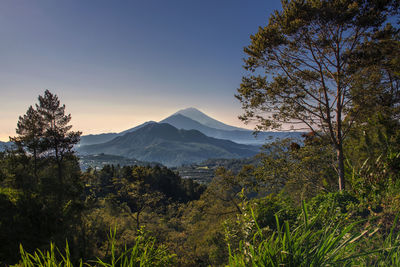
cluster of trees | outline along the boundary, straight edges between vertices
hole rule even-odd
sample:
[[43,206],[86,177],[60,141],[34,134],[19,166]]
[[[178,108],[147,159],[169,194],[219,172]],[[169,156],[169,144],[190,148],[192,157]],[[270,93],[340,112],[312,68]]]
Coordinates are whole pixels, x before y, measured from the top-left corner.
[[[68,258],[73,263],[101,259],[96,263],[115,262],[115,253],[128,251],[139,266],[224,266],[337,266],[400,266],[400,233],[396,217],[400,210],[400,124],[398,115],[400,104],[399,80],[400,44],[398,24],[399,2],[392,0],[283,0],[283,10],[273,13],[266,27],[260,27],[245,50],[248,55],[245,67],[251,72],[243,80],[237,96],[242,102],[245,113],[241,118],[246,121],[258,120],[258,129],[278,128],[289,123],[298,129],[305,127],[311,130],[300,144],[289,140],[279,140],[264,147],[264,152],[239,170],[236,164],[217,169],[211,182],[206,186],[181,178],[179,174],[163,167],[121,166],[107,165],[100,170],[92,169],[81,172],[72,148],[81,133],[71,131],[70,118],[56,96],[47,91],[39,99],[39,104],[19,119],[15,141],[17,149],[0,154],[0,240],[0,262],[11,263],[29,261],[23,251],[21,260],[17,246],[22,243],[25,250],[32,252],[36,249],[45,250],[51,240],[61,249],[67,237],[69,244]],[[60,253],[53,260],[65,261]]]
[[[108,258],[110,242],[108,234],[111,227],[118,229],[117,234],[124,238],[116,240],[118,246],[125,244],[134,246],[140,239],[146,249],[153,249],[154,241],[143,240],[142,227],[146,227],[162,240],[168,238],[161,232],[157,232],[158,225],[163,221],[175,219],[179,207],[200,197],[206,188],[188,179],[184,180],[176,173],[164,167],[122,166],[106,165],[100,170],[88,168],[84,173],[80,170],[78,158],[74,154],[73,146],[79,141],[80,132],[73,132],[70,125],[71,115],[65,115],[65,105],[61,105],[57,96],[46,90],[43,96],[39,96],[35,109],[31,105],[25,115],[19,118],[16,131],[18,136],[10,138],[14,144],[12,148],[0,154],[0,235],[2,241],[0,245],[0,263],[5,264],[16,263],[20,257],[19,252],[20,244],[27,251],[32,252],[36,249],[45,250],[51,241],[58,247],[63,247],[67,239],[70,247],[70,260],[75,264],[81,258],[94,260],[98,257]],[[161,248],[155,250],[155,254],[167,251]]]
[[34,109],[31,105],[24,116],[19,117],[16,131],[18,136],[9,139],[14,142],[14,149],[0,154],[0,186],[1,212],[0,219],[1,237],[0,259],[5,260],[16,260],[15,250],[20,243],[25,244],[28,249],[41,248],[51,240],[62,242],[67,238],[71,238],[76,226],[79,222],[84,200],[83,185],[80,176],[80,170],[78,160],[73,153],[72,148],[79,140],[80,132],[71,131],[70,121],[72,116],[65,114],[65,106],[60,104],[58,97],[46,90],[43,96],[39,96],[38,103]]

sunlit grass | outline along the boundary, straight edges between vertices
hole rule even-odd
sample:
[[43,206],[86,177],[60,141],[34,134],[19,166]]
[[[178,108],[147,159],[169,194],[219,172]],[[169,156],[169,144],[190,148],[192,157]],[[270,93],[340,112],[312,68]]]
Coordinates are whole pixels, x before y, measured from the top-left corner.
[[[131,267],[138,266],[173,266],[176,256],[176,255],[169,253],[165,247],[161,246],[156,246],[155,239],[146,237],[141,230],[136,238],[135,245],[130,248],[124,247],[123,251],[117,254],[116,241],[116,227],[112,230],[110,230],[109,238],[110,246],[110,259],[98,259],[94,261],[89,261],[84,263],[81,259],[77,265],[78,266],[102,266],[106,267],[123,266]],[[66,243],[64,254],[55,247],[54,243],[50,243],[50,250],[44,252],[37,250],[31,254],[25,251],[20,245],[21,261],[14,266],[35,267],[54,267],[59,266],[68,267],[72,267],[73,265],[70,254],[68,243]]]
[[371,234],[367,229],[361,232],[357,231],[356,226],[361,222],[356,222],[348,224],[337,224],[331,223],[319,229],[316,225],[320,216],[319,214],[311,218],[308,215],[307,207],[303,202],[303,207],[302,211],[303,221],[298,227],[291,228],[288,221],[281,225],[276,215],[277,230],[268,236],[264,236],[262,229],[255,223],[257,229],[252,242],[242,242],[238,252],[234,253],[230,250],[229,266],[236,266],[334,266],[400,266],[400,253],[399,249],[400,241],[400,234],[394,231],[397,220],[396,218],[389,236],[385,240],[381,248],[373,250],[360,251],[360,242],[365,242],[364,236]]

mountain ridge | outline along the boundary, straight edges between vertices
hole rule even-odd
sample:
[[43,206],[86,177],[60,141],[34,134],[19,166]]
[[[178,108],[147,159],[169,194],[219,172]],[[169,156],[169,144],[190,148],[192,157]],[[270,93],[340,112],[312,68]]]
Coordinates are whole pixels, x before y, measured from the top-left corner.
[[[300,137],[301,133],[291,132],[259,132],[255,137],[252,130],[228,125],[218,121],[210,117],[199,110],[191,107],[191,108],[182,109],[163,119],[158,123],[167,123],[179,129],[191,130],[192,129],[197,130],[210,137],[215,137],[213,138],[230,140],[237,143],[259,145],[269,142],[278,138],[288,138],[286,137],[296,138]],[[85,135],[81,137],[80,146],[104,143],[110,141],[115,138],[131,132],[133,132],[149,124],[155,123],[155,121],[147,121],[137,126],[118,133],[107,133],[95,135]],[[215,127],[207,126],[209,125],[214,125]]]
[[97,144],[104,143],[109,141],[119,136],[121,136],[129,132],[131,132],[135,131],[148,124],[156,122],[154,121],[148,121],[139,125],[123,131],[118,133],[107,133],[95,134],[85,135],[81,136],[81,140],[79,144],[79,146]]
[[77,149],[80,154],[90,154],[103,153],[133,158],[144,161],[152,161],[159,162],[167,166],[178,166],[184,164],[189,164],[212,158],[237,158],[253,156],[258,153],[259,148],[255,146],[244,145],[235,143],[231,141],[209,137],[196,130],[187,130],[179,129],[167,123],[150,123],[133,132],[126,133],[125,135],[119,136],[108,142],[101,144],[83,146]]
[[208,136],[220,139],[225,139],[230,140],[237,143],[244,144],[256,144],[260,145],[270,141],[277,138],[284,138],[291,137],[295,138],[299,136],[299,133],[276,132],[259,132],[256,137],[251,130],[225,130],[217,129],[210,127],[204,125],[185,116],[181,114],[174,114],[159,122],[162,123],[168,123],[177,128],[186,130],[193,129],[197,130]]
[[197,109],[192,107],[182,109],[171,115],[175,115],[179,114],[198,122],[208,127],[209,127],[221,130],[237,130],[252,131],[250,130],[229,125],[228,125],[210,117],[204,113]]

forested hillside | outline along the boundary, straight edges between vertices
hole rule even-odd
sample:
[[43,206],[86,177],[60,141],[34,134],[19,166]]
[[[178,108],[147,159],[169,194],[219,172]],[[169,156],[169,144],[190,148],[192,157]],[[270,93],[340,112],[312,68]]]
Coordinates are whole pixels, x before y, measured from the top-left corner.
[[[304,133],[301,140],[286,138],[266,144],[256,156],[245,159],[213,159],[172,169],[160,165],[137,162],[123,166],[110,162],[81,170],[74,146],[79,143],[81,132],[72,130],[71,116],[56,95],[46,90],[18,121],[12,147],[0,153],[0,265],[11,266],[306,266],[400,266],[400,70],[399,1],[307,0],[282,1],[282,10],[272,14],[265,26],[252,35],[246,48],[245,75],[236,96],[242,102],[243,112],[241,119],[246,122],[256,121],[258,130],[290,128]],[[195,130],[180,130],[168,124],[152,123],[101,145],[115,145],[108,152],[118,155],[118,151],[134,156],[162,151],[162,158],[176,160],[180,146],[191,146],[192,151],[183,156],[188,162],[211,149],[221,149],[221,157],[233,155],[239,150],[246,150],[251,157],[254,152],[248,146],[209,137]],[[185,172],[205,172],[208,178],[198,182],[186,178]],[[120,160],[117,156],[102,154],[104,161]],[[87,151],[96,150],[96,146],[86,146]],[[214,122],[213,127],[227,127]]]

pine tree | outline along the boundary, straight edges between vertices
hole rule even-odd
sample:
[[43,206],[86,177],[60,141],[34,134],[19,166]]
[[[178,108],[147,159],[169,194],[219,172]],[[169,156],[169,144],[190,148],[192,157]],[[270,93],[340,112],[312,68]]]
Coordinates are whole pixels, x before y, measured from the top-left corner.
[[81,132],[71,131],[72,125],[68,125],[71,119],[71,114],[65,115],[65,105],[61,105],[57,95],[53,94],[48,90],[46,90],[43,96],[38,97],[39,102],[36,106],[37,110],[40,115],[44,125],[43,138],[43,144],[44,152],[49,156],[54,158],[58,168],[58,178],[61,185],[63,182],[62,164],[65,156],[73,154],[73,146],[79,142],[80,138]]
[[44,128],[44,124],[40,115],[31,105],[27,111],[25,115],[19,117],[17,125],[16,132],[18,136],[14,137],[10,137],[10,141],[14,142],[21,150],[27,150],[33,156],[34,162],[34,175],[37,183],[38,181],[38,177],[37,173],[38,165],[38,159],[42,150],[42,145]]

